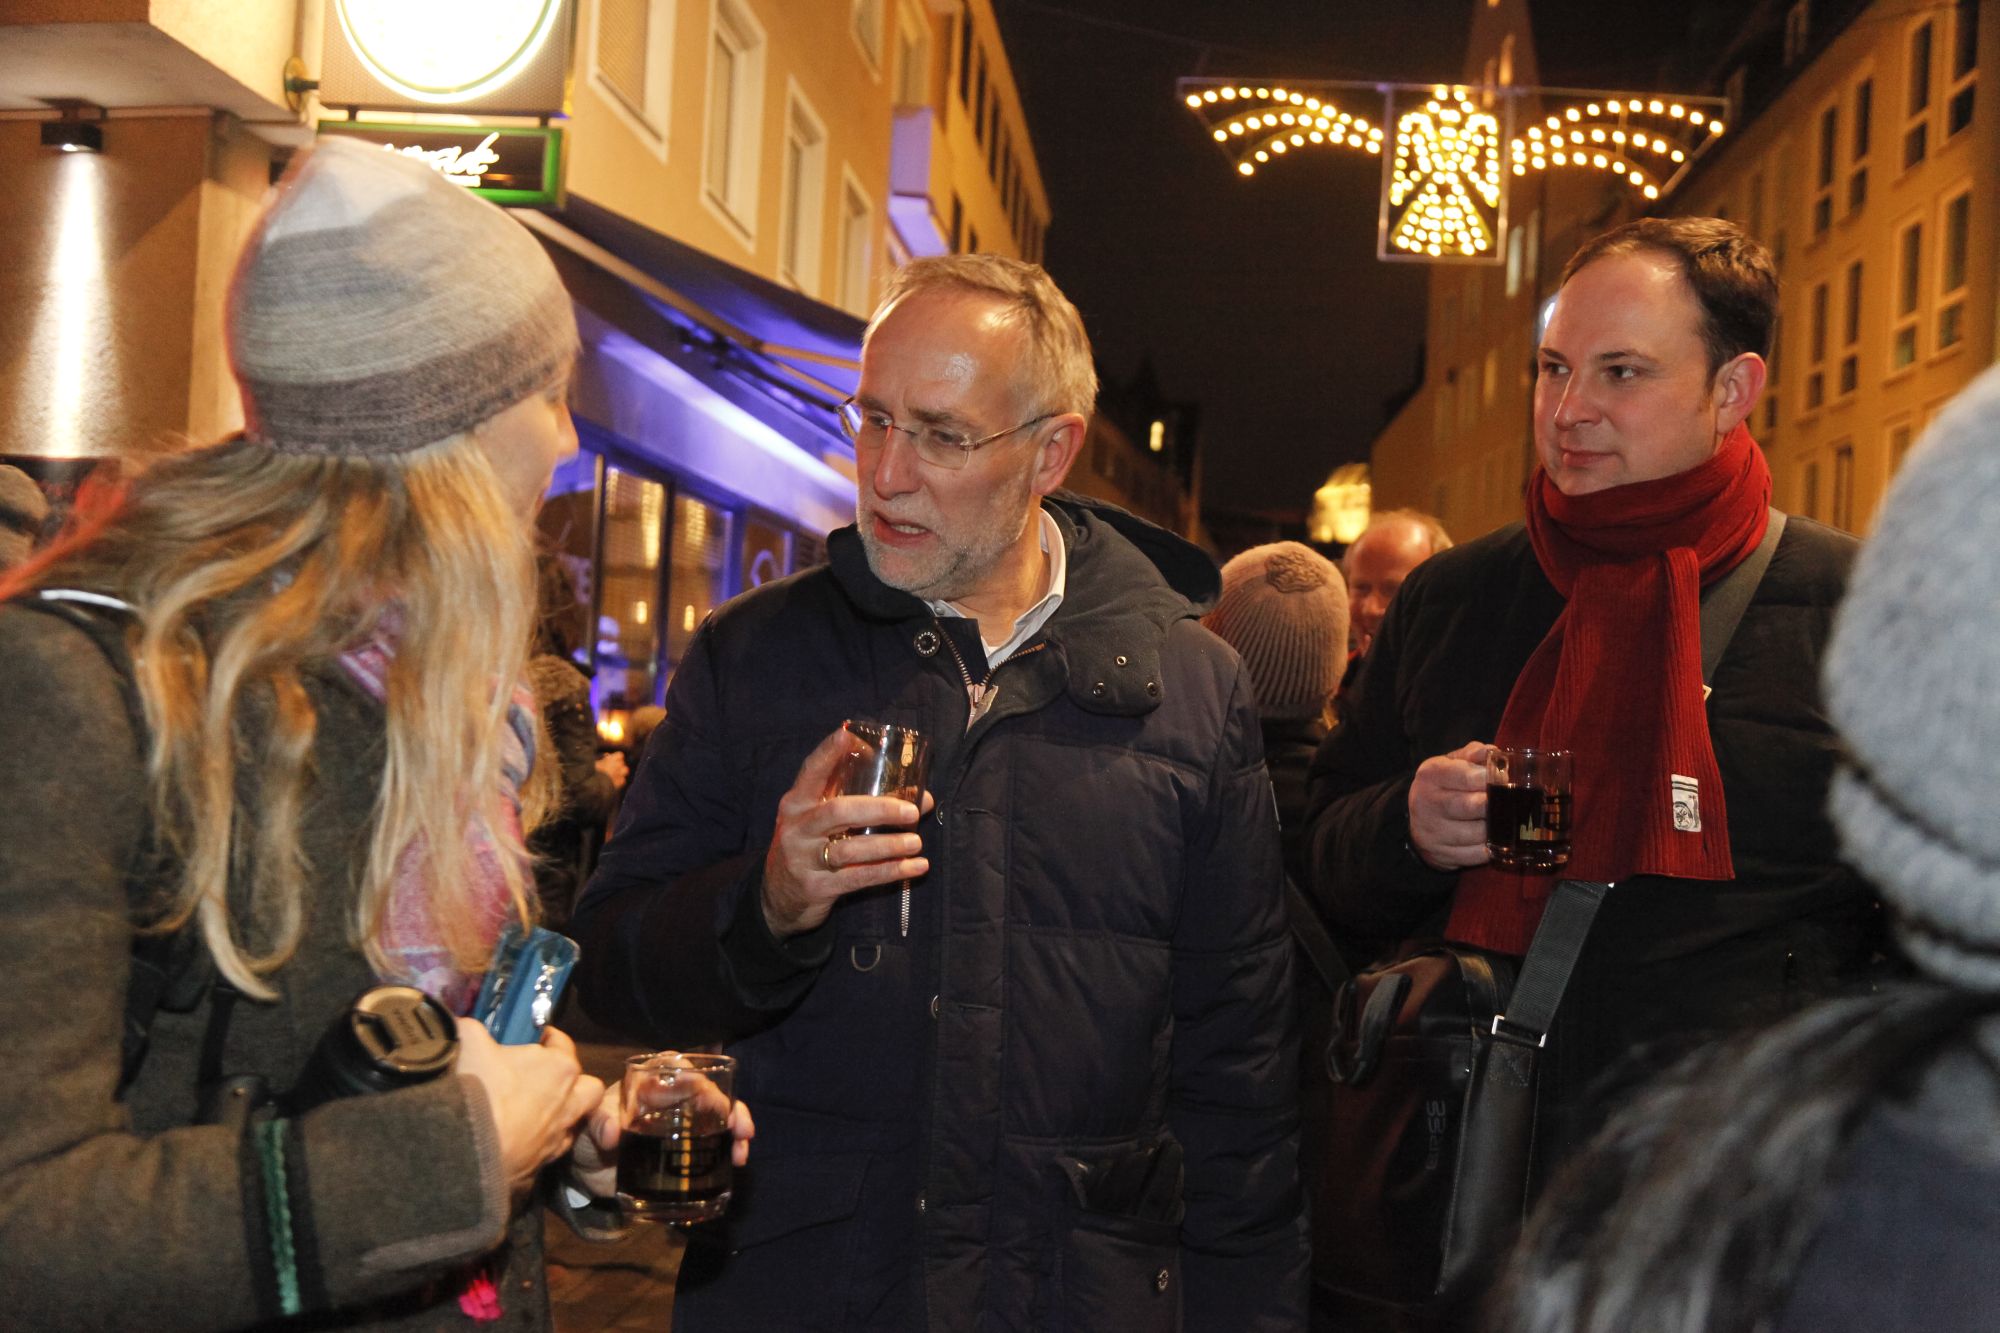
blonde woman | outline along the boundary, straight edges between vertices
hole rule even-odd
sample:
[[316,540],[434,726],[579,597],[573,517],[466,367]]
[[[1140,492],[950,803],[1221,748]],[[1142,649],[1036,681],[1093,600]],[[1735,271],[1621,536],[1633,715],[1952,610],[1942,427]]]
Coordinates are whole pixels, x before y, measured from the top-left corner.
[[318,1327],[547,1327],[538,1219],[524,1205],[539,1170],[563,1156],[602,1091],[557,1031],[535,1046],[501,1047],[463,1018],[455,1073],[410,1087],[253,1119],[197,1105],[218,1074],[288,1089],[335,1018],[371,983],[412,983],[463,1015],[501,925],[530,918],[531,880],[521,837],[542,802],[532,714],[517,687],[533,611],[530,515],[556,461],[576,446],[563,395],[577,340],[568,301],[547,258],[516,223],[411,162],[344,142],[318,146],[288,176],[245,251],[230,293],[230,350],[249,418],[241,438],[157,460],[0,591],[0,744],[9,776],[0,805],[0,985],[16,1000],[0,1032],[0,1322],[35,1328],[237,1328],[302,1313]]

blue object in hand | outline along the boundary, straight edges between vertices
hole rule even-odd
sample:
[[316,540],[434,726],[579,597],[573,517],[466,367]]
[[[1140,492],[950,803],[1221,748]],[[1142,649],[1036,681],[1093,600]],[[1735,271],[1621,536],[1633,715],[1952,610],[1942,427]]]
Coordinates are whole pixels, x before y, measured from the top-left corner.
[[541,927],[523,928],[519,923],[509,923],[501,933],[472,1014],[502,1044],[530,1044],[536,1042],[550,1018],[579,955],[577,945],[567,937]]

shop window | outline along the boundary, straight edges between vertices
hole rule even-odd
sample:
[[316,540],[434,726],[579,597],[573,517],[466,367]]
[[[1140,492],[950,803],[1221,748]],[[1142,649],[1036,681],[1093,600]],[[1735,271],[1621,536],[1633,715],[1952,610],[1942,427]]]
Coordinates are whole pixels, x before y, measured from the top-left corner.
[[598,669],[594,688],[601,711],[628,709],[657,701],[659,678],[661,559],[668,491],[663,484],[613,467],[606,467],[602,553],[594,654]]
[[754,230],[758,172],[757,167],[766,52],[764,33],[744,0],[713,0],[704,176],[705,195],[747,237]]
[[1912,29],[1908,40],[1906,62],[1905,128],[1903,134],[1903,167],[1907,169],[1924,160],[1928,152],[1929,113],[1932,103],[1932,56],[1934,25],[1928,18]]
[[665,625],[666,656],[670,666],[679,663],[698,628],[711,611],[727,597],[733,521],[732,513],[684,492],[676,492],[673,501],[673,519],[667,589],[669,610]]
[[582,665],[590,662],[593,620],[595,539],[600,461],[594,454],[578,452],[557,466],[537,517],[537,541],[542,560],[553,562],[562,573],[572,598],[566,606],[542,608],[546,632],[555,650]]
[[1897,263],[1891,339],[1890,371],[1896,371],[1915,363],[1919,350],[1923,224],[1918,221],[1907,224],[1898,234],[1896,251]]
[[787,530],[753,517],[746,517],[743,526],[743,538],[741,558],[742,588],[746,591],[782,577],[790,572],[791,535]]
[[795,86],[790,93],[784,150],[779,255],[779,277],[807,295],[817,295],[819,284],[826,147],[826,129]]
[[1970,185],[1946,200],[1942,206],[1935,348],[1941,350],[1957,345],[1965,337],[1965,323],[1969,229]]

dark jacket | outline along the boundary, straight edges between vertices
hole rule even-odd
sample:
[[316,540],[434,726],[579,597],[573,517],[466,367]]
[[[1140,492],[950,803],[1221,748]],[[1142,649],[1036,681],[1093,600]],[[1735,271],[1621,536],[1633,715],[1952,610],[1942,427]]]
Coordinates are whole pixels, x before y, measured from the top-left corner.
[[[1819,661],[1857,542],[1808,519],[1792,518],[1715,674],[1707,713],[1726,798],[1736,878],[1728,883],[1644,877],[1622,882],[1604,902],[1550,1038],[1545,1103],[1557,1116],[1539,1168],[1568,1153],[1596,1122],[1585,1090],[1639,1048],[1660,1044],[1643,1067],[1701,1035],[1770,1018],[1861,973],[1879,945],[1879,910],[1859,878],[1837,862],[1823,802],[1838,747],[1818,697]],[[1311,811],[1312,891],[1335,927],[1353,943],[1379,953],[1405,937],[1439,932],[1456,875],[1429,870],[1408,849],[1407,794],[1418,763],[1474,740],[1491,741],[1515,679],[1564,606],[1518,524],[1425,561],[1400,590],[1358,680],[1353,709],[1314,760]]]
[[[216,992],[179,967],[132,1086],[117,1098],[125,988],[132,970],[128,875],[147,824],[147,785],[116,673],[90,638],[48,612],[0,607],[0,747],[9,767],[0,802],[0,974],[16,1001],[0,1039],[0,1325],[27,1329],[221,1329],[248,1326],[277,1282],[266,1222],[273,1190],[243,1132],[194,1123],[200,1055]],[[330,1103],[279,1124],[288,1147],[285,1189],[306,1308],[343,1307],[312,1322],[312,1328],[466,1328],[457,1295],[487,1258],[503,1316],[491,1330],[548,1328],[539,1216],[510,1217],[493,1115],[477,1080],[449,1076],[415,1088]],[[373,978],[366,958],[346,941],[350,894],[365,859],[384,747],[383,711],[334,668],[307,681],[318,722],[299,840],[312,868],[308,924],[297,953],[268,978],[279,999],[233,1005],[220,1067],[225,1074],[259,1074],[274,1091],[291,1087],[317,1040]]]
[[[727,1039],[760,1134],[726,1223],[696,1232],[674,1310],[685,1328],[1171,1329],[1252,1330],[1299,1326],[1307,1254],[1297,1185],[1288,937],[1279,893],[1278,841],[1247,677],[1235,655],[1194,621],[1217,576],[1199,551],[1126,515],[1065,498],[1050,504],[1069,549],[1066,599],[1038,639],[997,668],[998,703],[968,732],[968,696],[940,632],[973,664],[982,659],[975,625],[934,619],[919,600],[876,582],[851,528],[832,535],[832,565],[765,586],[720,608],[697,634],[673,679],[668,708],[577,915],[583,999],[596,1017],[665,1043]],[[932,736],[934,812],[919,825],[931,869],[914,887],[906,936],[894,888],[843,899],[820,929],[779,945],[762,924],[760,875],[776,807],[807,753],[847,716],[910,723]],[[1148,1206],[1135,1179],[1152,1167],[1165,1190]],[[1173,1189],[1177,1152],[1185,1152],[1185,1188]]]

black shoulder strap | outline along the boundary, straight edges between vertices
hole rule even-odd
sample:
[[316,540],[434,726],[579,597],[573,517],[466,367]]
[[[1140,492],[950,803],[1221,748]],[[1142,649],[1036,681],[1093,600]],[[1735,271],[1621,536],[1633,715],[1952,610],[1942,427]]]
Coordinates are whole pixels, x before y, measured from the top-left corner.
[[1702,678],[1705,684],[1712,684],[1714,673],[1771,560],[1786,525],[1786,515],[1772,507],[1764,536],[1750,555],[1704,592],[1701,603]]
[[1290,875],[1284,876],[1287,913],[1294,937],[1328,991],[1336,994],[1352,975],[1310,900]]
[[[121,1098],[138,1072],[154,1019],[176,973],[174,936],[140,928],[155,904],[144,900],[159,854],[158,840],[149,820],[126,874],[128,913],[135,929],[125,1011],[118,1092]],[[59,617],[91,639],[111,664],[127,713],[142,768],[146,762],[150,733],[135,679],[124,623],[137,614],[130,605],[105,595],[69,589],[43,589],[13,604],[23,608],[43,611]]]
[[[1612,886],[1589,881],[1563,880],[1558,883],[1535,934],[1502,1018],[1495,1021],[1494,1035],[1538,1045],[1548,1031],[1598,910]],[[1705,593],[1701,610],[1703,683],[1709,683],[1770,562],[1784,528],[1787,516],[1772,508],[1764,537],[1756,549]]]

